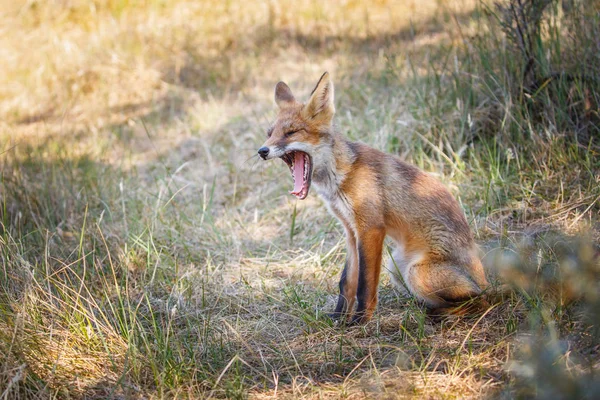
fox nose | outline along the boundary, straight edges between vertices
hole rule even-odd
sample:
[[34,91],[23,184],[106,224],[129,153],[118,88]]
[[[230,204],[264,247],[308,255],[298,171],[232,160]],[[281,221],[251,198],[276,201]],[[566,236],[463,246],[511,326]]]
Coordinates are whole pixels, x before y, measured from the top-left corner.
[[261,147],[258,151],[258,153],[265,161],[270,151],[268,147],[264,146],[265,147]]

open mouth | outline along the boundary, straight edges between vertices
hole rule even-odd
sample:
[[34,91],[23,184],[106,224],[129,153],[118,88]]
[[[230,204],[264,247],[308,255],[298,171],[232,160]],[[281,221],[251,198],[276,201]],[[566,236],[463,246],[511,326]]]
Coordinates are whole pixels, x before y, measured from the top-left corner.
[[310,155],[301,151],[291,151],[280,157],[287,164],[290,169],[294,183],[294,190],[289,192],[301,200],[306,198],[310,189],[312,173],[312,161]]

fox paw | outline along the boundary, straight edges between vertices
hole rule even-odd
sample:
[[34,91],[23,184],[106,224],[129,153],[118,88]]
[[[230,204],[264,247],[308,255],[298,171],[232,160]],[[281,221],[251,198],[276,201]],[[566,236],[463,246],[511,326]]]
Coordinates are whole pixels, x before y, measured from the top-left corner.
[[326,314],[325,313],[326,317],[333,321],[333,322],[338,324],[343,322],[346,320],[345,315],[345,314],[339,312],[335,312],[334,310],[334,312]]
[[370,316],[363,312],[356,312],[353,316],[351,320],[347,325],[348,326],[355,326],[364,325],[370,320]]

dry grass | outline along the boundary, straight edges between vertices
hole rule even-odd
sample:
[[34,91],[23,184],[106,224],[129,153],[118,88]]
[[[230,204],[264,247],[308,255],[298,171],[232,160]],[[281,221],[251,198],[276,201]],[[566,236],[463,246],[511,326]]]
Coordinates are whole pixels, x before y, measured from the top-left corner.
[[[477,2],[395,1],[347,2],[284,1],[278,2],[125,0],[0,2],[0,125],[0,398],[166,398],[179,397],[332,398],[477,398],[488,396],[544,395],[558,379],[586,395],[593,393],[598,366],[597,314],[599,273],[596,252],[600,191],[597,141],[569,142],[569,129],[544,119],[539,126],[510,93],[498,92],[506,76],[486,77],[478,66],[497,63],[509,50],[484,52],[493,28]],[[282,79],[304,96],[324,70],[330,70],[336,84],[337,128],[349,136],[400,156],[439,176],[460,199],[486,255],[486,264],[504,267],[497,273],[517,287],[479,319],[434,319],[419,305],[398,295],[385,278],[376,317],[367,327],[335,328],[322,314],[332,308],[344,252],[341,229],[314,195],[299,203],[287,196],[291,183],[283,165],[259,163],[254,155],[275,112],[271,97],[274,84]],[[543,375],[533,354],[549,354],[551,378]],[[537,350],[523,338],[529,335],[548,345]],[[534,389],[531,378],[548,385]],[[587,239],[570,239],[573,234],[586,234]]]

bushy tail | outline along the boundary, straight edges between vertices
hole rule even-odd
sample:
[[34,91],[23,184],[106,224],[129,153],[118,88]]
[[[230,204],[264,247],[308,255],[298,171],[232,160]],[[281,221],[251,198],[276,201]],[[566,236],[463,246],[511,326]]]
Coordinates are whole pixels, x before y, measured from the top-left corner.
[[474,316],[483,314],[492,307],[488,301],[482,296],[471,299],[461,303],[454,304],[450,304],[447,306],[430,309],[429,313],[434,316],[442,316],[446,315],[461,316]]
[[513,290],[509,284],[502,284],[497,286],[488,285],[480,295],[461,303],[453,304],[446,306],[433,309],[429,312],[433,315],[453,315],[457,316],[480,315],[487,312],[492,308],[504,302],[507,295],[513,292]]

